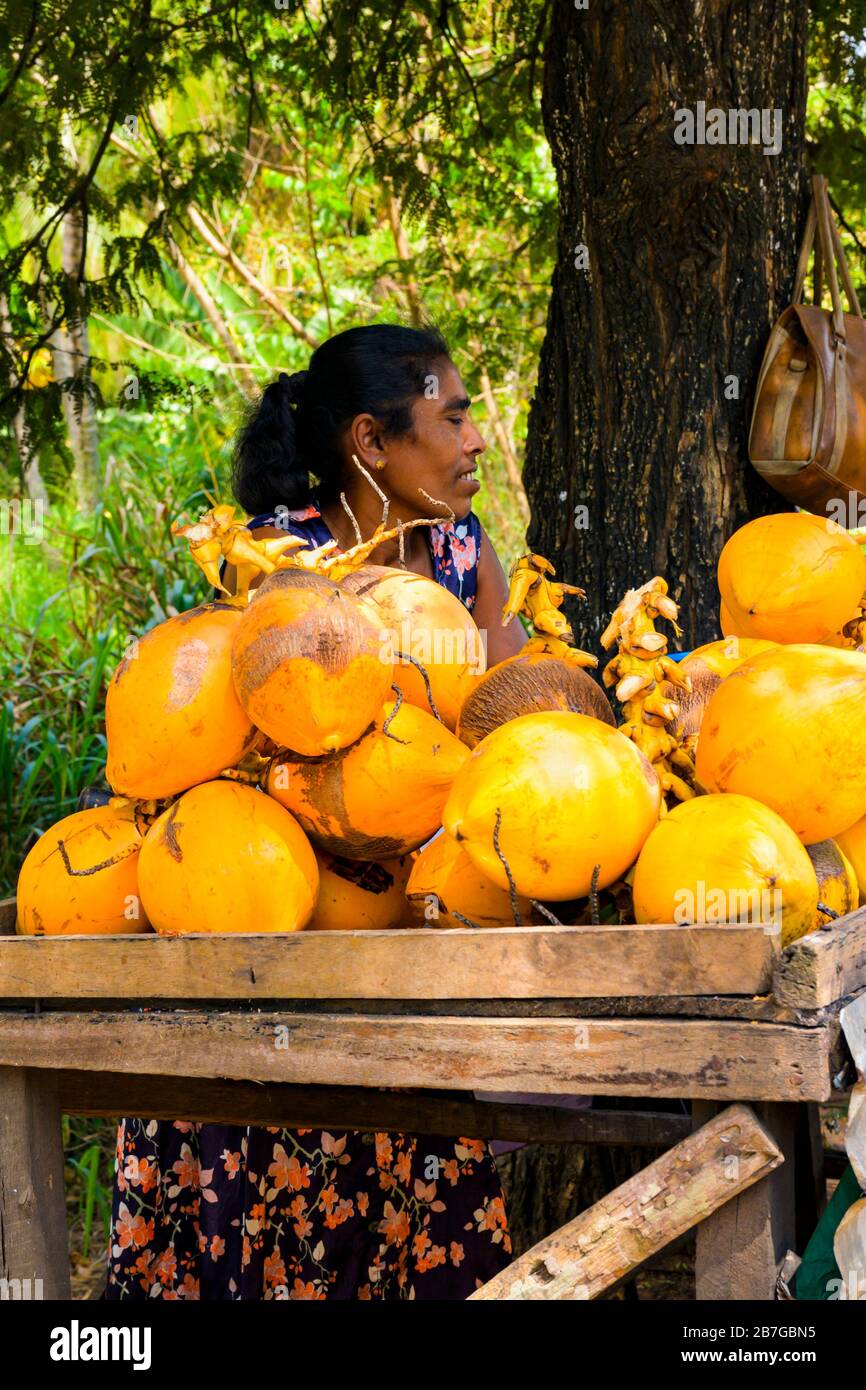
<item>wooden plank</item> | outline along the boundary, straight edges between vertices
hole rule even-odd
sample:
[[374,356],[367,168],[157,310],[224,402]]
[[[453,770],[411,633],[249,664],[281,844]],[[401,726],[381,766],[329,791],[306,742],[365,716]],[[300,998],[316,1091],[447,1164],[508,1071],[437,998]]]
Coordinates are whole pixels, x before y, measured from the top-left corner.
[[[697,1226],[695,1276],[696,1299],[700,1301],[774,1300],[778,1268],[788,1249],[796,1249],[796,1113],[801,1107],[791,1104],[759,1104],[755,1108],[761,1122],[772,1136],[786,1159],[785,1167],[735,1198]],[[693,1105],[694,1124],[706,1123],[715,1108],[699,1102]]]
[[0,1282],[0,1298],[21,1298],[70,1299],[69,1260],[61,1135],[61,1116],[56,1079],[51,1072],[0,1067]]
[[713,1098],[826,1100],[831,1092],[830,1061],[838,1036],[830,1023],[816,1029],[734,1021],[629,1019],[480,1019],[319,1014],[217,1013],[180,1010],[168,1013],[0,1013],[0,1065],[138,1072],[144,1057],[151,1073],[326,1085],[405,1086],[467,1090]]
[[358,1130],[414,1131],[432,1134],[480,1134],[491,1139],[554,1143],[583,1143],[608,1147],[645,1145],[667,1148],[683,1139],[692,1129],[689,1116],[657,1112],[602,1110],[575,1111],[540,1105],[480,1102],[457,1092],[389,1092],[360,1087],[296,1086],[198,1078],[175,1078],[138,1074],[61,1071],[56,1073],[63,1113],[110,1117],[130,1114],[213,1123]]
[[830,929],[813,932],[795,942],[778,957],[774,973],[773,992],[778,1004],[794,1008],[816,1009],[866,989],[866,906],[833,924]]
[[553,998],[561,996],[759,994],[769,989],[779,941],[778,929],[755,926],[682,927],[675,926],[544,927],[444,930],[432,928],[387,931],[162,937],[150,935],[107,937],[0,937],[0,998],[141,999],[153,994],[156,981],[175,999],[370,998]]
[[[838,1017],[837,1004],[822,1010],[797,1010],[777,1007],[770,996],[608,996],[603,998],[501,999],[324,999],[270,998],[266,1001],[269,1012],[450,1016],[473,1017],[547,1017],[570,1018],[607,1017],[685,1017],[715,1019],[737,1019],[818,1027]],[[159,996],[140,997],[133,1000],[108,997],[84,1001],[79,998],[60,996],[50,999],[0,1000],[0,1009],[20,1010],[23,1004],[45,1010],[77,1013],[82,1009],[117,1012],[131,1008],[165,1011],[193,1007],[197,1009],[255,1011],[264,1001],[243,998],[190,1000]]]
[[591,1300],[726,1203],[758,1182],[784,1161],[779,1148],[746,1105],[733,1105],[559,1230],[536,1245],[469,1297],[475,1300]]

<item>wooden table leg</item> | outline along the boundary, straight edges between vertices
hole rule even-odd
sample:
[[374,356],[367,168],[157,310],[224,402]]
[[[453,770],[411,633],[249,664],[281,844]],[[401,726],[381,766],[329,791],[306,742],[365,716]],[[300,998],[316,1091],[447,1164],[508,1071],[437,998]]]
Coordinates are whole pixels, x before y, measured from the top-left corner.
[[61,1116],[56,1080],[51,1070],[0,1067],[0,1282],[0,1297],[41,1297],[58,1300],[70,1298],[70,1270],[64,1186]]
[[[796,1164],[795,1159],[798,1104],[751,1102],[752,1108],[778,1144],[785,1157],[784,1165],[727,1203],[696,1227],[696,1300],[753,1300],[770,1301],[774,1298],[777,1270],[788,1249],[796,1249]],[[720,1108],[713,1102],[693,1101],[693,1121],[696,1128],[702,1125]]]
[[819,1109],[814,1103],[804,1103],[797,1106],[795,1143],[796,1219],[796,1252],[801,1256],[822,1215],[827,1202],[823,1147]]

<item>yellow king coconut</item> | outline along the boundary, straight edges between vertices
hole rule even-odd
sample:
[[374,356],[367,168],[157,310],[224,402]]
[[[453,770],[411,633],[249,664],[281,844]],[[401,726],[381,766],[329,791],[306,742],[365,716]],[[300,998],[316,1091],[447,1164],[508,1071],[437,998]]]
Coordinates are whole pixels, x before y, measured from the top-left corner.
[[766,640],[730,636],[695,649],[679,663],[679,673],[690,678],[691,689],[668,687],[669,698],[678,704],[679,713],[672,726],[672,730],[684,743],[687,749],[694,753],[704,713],[710,698],[722,680],[747,659],[776,645]]
[[152,824],[140,852],[139,881],[142,900],[150,920],[160,934],[293,932],[306,926],[313,914],[320,885],[315,854],[305,834],[292,815],[263,793],[228,779],[197,786],[176,801]]
[[863,817],[835,837],[836,844],[853,870],[858,884],[860,902],[866,901],[866,814]]
[[24,935],[94,935],[140,933],[150,929],[139,898],[138,863],[142,840],[132,808],[105,806],[79,811],[59,821],[41,836],[28,854],[21,869],[17,887],[17,931]]
[[[463,848],[446,833],[442,833],[420,851],[413,866],[406,890],[417,924],[446,929],[464,928],[470,926],[482,928],[515,926],[510,894],[484,875]],[[531,919],[532,905],[528,898],[517,896],[518,913],[524,925]]]
[[659,815],[661,795],[659,782],[649,762],[634,743],[617,730],[589,716],[568,712],[546,712],[521,716],[493,731],[475,748],[453,784],[442,823],[480,870],[500,887],[534,899],[563,901],[588,895],[597,868],[596,886],[603,889],[621,876],[633,862]]
[[[859,900],[858,880],[853,866],[844,853],[836,840],[825,840],[806,847],[817,879],[819,907],[816,916],[815,927],[821,927],[833,920],[832,914],[841,917],[857,908]],[[830,913],[822,912],[822,908],[831,909]]]
[[136,640],[119,664],[109,684],[106,701],[107,779],[116,794],[139,799],[159,799],[174,795],[237,764],[257,733],[238,701],[232,681],[231,645],[242,616],[238,608],[216,601],[175,616]]
[[322,850],[316,850],[320,879],[320,887],[316,910],[307,930],[385,930],[400,926],[408,916],[405,891],[413,861],[412,856],[380,862],[363,862],[332,855]]
[[779,812],[806,845],[833,838],[866,812],[866,654],[814,645],[781,645],[742,662],[718,687],[705,710],[696,760],[697,781],[706,791],[735,792],[754,797]]
[[255,593],[239,624],[233,645],[232,665],[238,698],[250,719],[278,745],[307,756],[316,756],[349,746],[372,724],[392,685],[394,661],[391,639],[370,622],[356,597],[331,580],[310,570],[288,569],[271,574]]
[[748,796],[728,794],[700,796],[678,805],[659,822],[642,847],[634,873],[632,892],[637,923],[716,924],[728,922],[780,924],[783,946],[815,928],[819,886],[808,853],[786,822],[772,809]]
[[394,678],[408,701],[427,712],[437,714],[450,730],[454,730],[460,710],[475,681],[487,668],[482,636],[464,604],[441,585],[421,575],[389,567],[366,565],[340,579],[340,588],[356,595],[365,613],[382,637],[392,639],[397,663]]
[[831,520],[806,512],[791,512],[760,517],[738,529],[723,548],[718,567],[718,580],[722,598],[738,634],[784,643],[821,643],[841,629],[842,625],[856,615],[859,601],[866,588],[866,557],[854,537]]
[[441,722],[402,698],[382,706],[372,730],[350,747],[322,758],[305,758],[286,753],[272,763],[267,782],[268,793],[292,812],[316,843],[332,853],[353,859],[374,860],[397,858],[421,846],[441,825],[444,804],[458,771],[470,756],[467,748]]

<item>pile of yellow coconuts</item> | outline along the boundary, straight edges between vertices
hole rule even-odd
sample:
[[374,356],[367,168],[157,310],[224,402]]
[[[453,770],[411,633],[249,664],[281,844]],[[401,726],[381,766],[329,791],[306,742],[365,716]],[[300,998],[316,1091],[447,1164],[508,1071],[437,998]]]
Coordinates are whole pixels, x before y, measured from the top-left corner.
[[347,552],[302,550],[292,539],[254,542],[228,508],[216,508],[194,525],[180,528],[208,580],[221,588],[219,560],[228,559],[239,575],[236,592],[165,621],[134,643],[111,678],[106,704],[108,805],[71,814],[45,832],[27,855],[18,883],[18,931],[27,934],[262,932],[422,926],[474,928],[599,921],[684,922],[779,921],[784,944],[855,909],[866,880],[866,657],[863,646],[866,558],[856,539],[832,522],[803,512],[759,518],[734,533],[719,561],[722,637],[674,663],[658,622],[676,627],[677,607],[660,577],[626,594],[600,641],[610,655],[599,683],[588,671],[598,659],[577,649],[560,608],[566,591],[542,556],[524,556],[515,566],[503,621],[525,617],[532,637],[522,653],[487,670],[482,641],[470,615],[453,595],[420,575],[367,563],[385,528]]

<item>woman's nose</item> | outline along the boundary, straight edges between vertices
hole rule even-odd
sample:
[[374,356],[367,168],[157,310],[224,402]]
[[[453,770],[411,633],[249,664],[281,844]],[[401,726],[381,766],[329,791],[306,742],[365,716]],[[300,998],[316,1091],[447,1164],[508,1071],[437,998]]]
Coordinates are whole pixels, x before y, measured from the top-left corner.
[[486,444],[484,439],[475,425],[472,421],[467,421],[468,428],[466,437],[464,441],[464,451],[470,454],[480,453],[486,451]]

